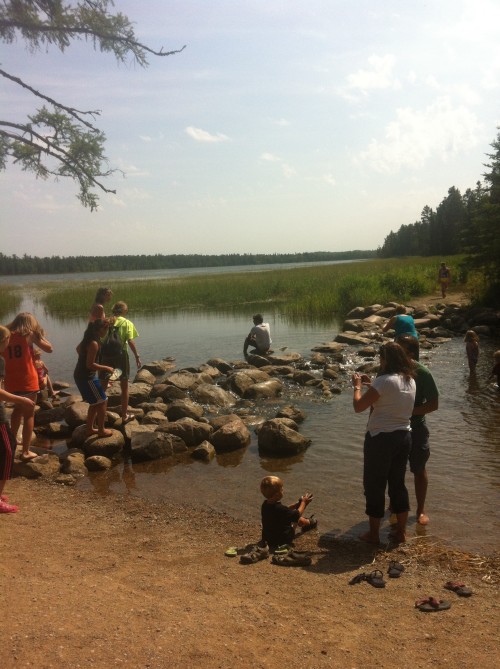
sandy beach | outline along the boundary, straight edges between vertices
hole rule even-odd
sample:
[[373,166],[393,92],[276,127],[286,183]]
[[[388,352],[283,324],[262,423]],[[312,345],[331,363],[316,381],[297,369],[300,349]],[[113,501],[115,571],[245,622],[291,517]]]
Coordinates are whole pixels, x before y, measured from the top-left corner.
[[[414,667],[491,668],[498,666],[500,617],[499,593],[500,556],[483,558],[433,544],[432,536],[388,550],[321,536],[321,527],[298,538],[296,547],[313,551],[311,567],[287,568],[274,565],[268,559],[252,565],[241,565],[238,558],[224,557],[225,547],[242,546],[259,538],[258,509],[255,523],[246,523],[207,509],[151,504],[134,496],[101,496],[41,481],[12,480],[7,491],[13,503],[20,505],[20,513],[0,516],[2,593],[1,602],[3,620],[0,649],[0,667],[7,669],[19,667],[53,668],[106,667],[151,668],[203,667],[207,669],[240,667],[267,668],[285,666],[292,668],[340,667],[353,669]],[[415,609],[414,601],[431,595],[452,602],[451,610],[426,614]],[[384,574],[386,588],[374,588],[368,583],[348,584],[353,575],[379,568]],[[461,580],[474,590],[472,597],[464,598],[442,588],[447,580]],[[400,578],[389,579],[386,572],[390,560],[399,560],[406,568]]]

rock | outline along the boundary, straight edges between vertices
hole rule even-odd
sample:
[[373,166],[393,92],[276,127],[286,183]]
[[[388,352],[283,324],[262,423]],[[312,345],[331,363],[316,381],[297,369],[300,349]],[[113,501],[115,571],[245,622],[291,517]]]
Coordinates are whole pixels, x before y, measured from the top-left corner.
[[72,430],[67,424],[58,422],[54,422],[43,426],[36,431],[42,433],[51,439],[62,439],[71,438]]
[[85,460],[85,467],[90,471],[103,471],[111,468],[113,463],[110,459],[104,456],[95,455],[91,456]]
[[70,474],[76,478],[85,476],[88,472],[84,463],[85,459],[84,452],[73,448],[72,450],[67,452],[64,457],[61,458],[60,463],[60,470],[62,474]]
[[322,352],[328,354],[333,354],[340,353],[346,348],[345,344],[335,341],[327,342],[310,349],[314,352]]
[[111,430],[111,435],[107,437],[100,437],[97,435],[92,435],[85,440],[83,444],[83,449],[86,456],[89,457],[93,455],[101,455],[112,459],[116,455],[121,452],[125,444],[125,440],[123,434],[116,430]]
[[142,365],[141,369],[148,371],[156,377],[167,373],[175,368],[175,363],[172,362],[172,359],[165,359],[163,360],[150,362],[146,364]]
[[241,420],[238,418],[223,425],[211,435],[210,440],[214,447],[217,453],[233,451],[248,446],[251,440],[251,436],[249,430]]
[[30,479],[55,477],[60,471],[60,463],[59,458],[56,454],[48,453],[47,454],[41,455],[27,462],[15,459],[13,465],[13,475],[20,476]]
[[370,340],[368,338],[359,336],[356,332],[347,331],[339,333],[334,340],[339,343],[343,343],[351,345],[361,345],[361,346],[370,344]]
[[492,332],[490,327],[486,325],[476,325],[472,328],[476,333],[476,334],[484,336],[488,336],[488,337],[492,335]]
[[279,418],[286,418],[290,419],[296,423],[302,422],[306,419],[307,415],[303,410],[296,407],[292,405],[283,407],[277,412],[276,417]]
[[232,413],[230,414],[226,414],[217,416],[210,419],[209,424],[213,427],[214,431],[218,430],[222,426],[227,423],[236,420],[242,420],[241,416],[236,414]]
[[297,371],[292,374],[292,380],[296,383],[302,385],[306,385],[309,381],[317,382],[317,377],[313,373],[306,371]]
[[59,484],[68,486],[72,486],[76,485],[78,478],[70,474],[58,473],[60,474],[55,477],[54,482]]
[[274,366],[288,365],[292,365],[302,360],[302,356],[296,352],[291,352],[287,353],[274,353],[267,356],[268,363]]
[[208,441],[204,441],[191,452],[191,456],[195,459],[207,461],[211,460],[215,455],[215,449],[213,445]]
[[245,392],[244,397],[248,399],[263,399],[276,397],[283,391],[283,384],[277,379],[270,379],[270,380],[252,385]]
[[165,379],[165,384],[174,386],[179,389],[184,391],[188,390],[192,388],[198,384],[198,375],[192,372],[183,370],[172,374]]
[[306,438],[298,432],[281,423],[276,419],[272,419],[264,422],[258,433],[258,441],[259,451],[264,454],[278,457],[294,455],[303,451],[311,444],[311,440]]
[[64,390],[70,387],[69,383],[57,380],[51,382],[54,390]]
[[154,424],[143,425],[133,421],[124,426],[123,430],[125,441],[126,446],[130,446],[132,438],[135,434],[150,433],[154,432],[158,426]]
[[207,374],[213,379],[215,379],[221,376],[221,373],[219,369],[213,366],[204,363],[199,366],[198,370],[200,373]]
[[86,425],[82,424],[77,427],[72,431],[71,438],[69,441],[69,445],[73,448],[78,448],[82,447],[86,439]]
[[80,401],[79,402],[75,402],[66,407],[64,411],[64,420],[72,429],[86,422],[89,405],[86,402]]
[[181,400],[176,400],[167,406],[165,413],[170,421],[175,421],[181,418],[188,417],[197,420],[202,417],[204,412],[203,407],[187,399],[179,399]]
[[179,388],[173,385],[163,384],[158,384],[153,387],[151,393],[152,398],[156,397],[160,399],[167,404],[177,399],[184,399],[188,397],[187,393]]
[[228,374],[232,369],[231,365],[227,362],[219,358],[212,358],[207,361],[207,365],[217,368],[222,374]]
[[198,403],[224,408],[232,407],[236,402],[235,398],[221,387],[202,383],[193,390],[192,396]]
[[246,390],[256,383],[266,381],[270,379],[270,375],[265,372],[258,369],[247,369],[231,373],[227,378],[226,387],[236,393],[241,397],[243,397]]
[[145,383],[152,386],[156,383],[156,378],[154,374],[145,368],[139,369],[134,378],[134,383]]
[[382,327],[385,323],[387,319],[378,314],[380,313],[379,311],[377,314],[373,314],[363,319],[363,323],[367,324],[370,326],[376,325],[374,326]]
[[152,432],[137,432],[132,436],[130,450],[132,462],[140,462],[154,460],[170,456],[174,454],[174,442],[177,442],[175,452],[180,452],[180,450],[186,450],[186,445],[179,438],[174,435],[157,431]]
[[147,425],[152,424],[157,426],[165,424],[169,422],[169,421],[166,415],[160,411],[149,411],[144,417],[141,423],[143,425]]
[[[129,383],[129,404],[134,407],[143,402],[147,401],[149,398],[153,387],[146,383]],[[121,391],[119,382],[115,382],[107,389],[106,393],[108,397],[108,406],[113,407],[120,405],[121,401]]]
[[316,352],[314,352],[311,357],[310,361],[312,365],[320,367],[321,366],[323,366],[328,363],[328,359],[327,356],[322,353]]
[[158,432],[163,432],[174,435],[182,439],[188,447],[198,446],[201,443],[206,440],[210,440],[213,429],[208,423],[199,422],[190,418],[184,418],[177,421],[160,426],[157,429]]
[[396,314],[396,309],[397,307],[393,305],[387,305],[381,309],[377,312],[376,311],[375,317],[382,317],[386,319],[390,318]]
[[269,361],[268,357],[261,356],[254,353],[250,353],[246,359],[248,364],[258,368],[268,365]]
[[327,368],[323,370],[323,378],[329,380],[335,380],[338,378],[339,374],[335,369]]
[[373,346],[365,346],[357,351],[358,355],[362,357],[375,357],[378,353],[377,349]]
[[137,414],[140,410],[142,414],[139,419],[149,411],[160,411],[164,413],[166,412],[168,405],[160,400],[162,399],[158,397],[154,401],[146,402],[142,403],[136,407],[134,412]]

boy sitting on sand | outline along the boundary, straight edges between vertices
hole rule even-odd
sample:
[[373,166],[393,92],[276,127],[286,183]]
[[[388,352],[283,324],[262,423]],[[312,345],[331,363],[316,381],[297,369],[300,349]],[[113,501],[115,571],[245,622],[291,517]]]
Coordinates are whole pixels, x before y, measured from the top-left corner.
[[312,500],[313,496],[311,493],[306,493],[300,497],[298,502],[287,507],[281,503],[284,488],[282,480],[275,476],[265,476],[261,482],[260,487],[262,493],[265,498],[261,508],[262,522],[262,540],[266,542],[271,550],[286,544],[291,545],[295,537],[295,527],[298,523],[303,532],[317,527],[317,521],[312,517],[306,518],[302,515],[306,508]]

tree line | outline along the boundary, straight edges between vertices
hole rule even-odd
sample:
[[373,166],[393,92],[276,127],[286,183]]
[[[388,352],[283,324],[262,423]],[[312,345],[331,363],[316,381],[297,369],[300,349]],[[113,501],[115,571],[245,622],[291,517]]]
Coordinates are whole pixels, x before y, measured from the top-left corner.
[[500,302],[500,131],[491,145],[493,152],[486,154],[488,161],[485,165],[487,171],[483,174],[484,182],[478,181],[474,189],[468,188],[463,195],[455,186],[450,188],[447,195],[434,211],[429,205],[423,208],[420,220],[408,225],[402,225],[398,231],[390,233],[385,239],[383,244],[378,250],[378,255],[382,257],[448,255],[465,254],[464,270],[471,269],[480,272],[485,284],[484,298],[494,304]]
[[212,255],[190,254],[183,255],[179,254],[131,255],[98,256],[38,257],[25,254],[21,257],[16,255],[8,256],[0,252],[0,275],[36,274],[52,274],[86,272],[172,269],[191,268],[203,268],[225,266],[279,264],[364,259],[376,257],[376,250],[355,250],[342,252],[316,252],[260,254],[228,254]]

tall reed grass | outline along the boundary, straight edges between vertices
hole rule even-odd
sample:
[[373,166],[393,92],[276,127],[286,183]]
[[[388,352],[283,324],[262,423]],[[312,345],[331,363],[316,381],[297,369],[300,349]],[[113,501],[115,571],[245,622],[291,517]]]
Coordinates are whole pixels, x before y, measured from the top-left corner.
[[16,288],[10,285],[5,285],[1,287],[0,296],[0,318],[3,323],[7,314],[18,311],[22,300],[22,296]]
[[[415,296],[434,292],[439,258],[412,258],[410,259],[374,260],[341,264],[236,273],[210,274],[169,279],[130,281],[125,280],[112,283],[114,298],[126,301],[131,313],[181,308],[235,308],[248,310],[250,305],[277,304],[283,312],[291,317],[322,318],[334,312],[344,314],[354,306],[393,300],[404,302]],[[54,288],[53,284],[46,286],[41,300],[52,314],[84,314],[89,310],[98,286],[94,281],[84,285],[70,284],[63,288]]]

